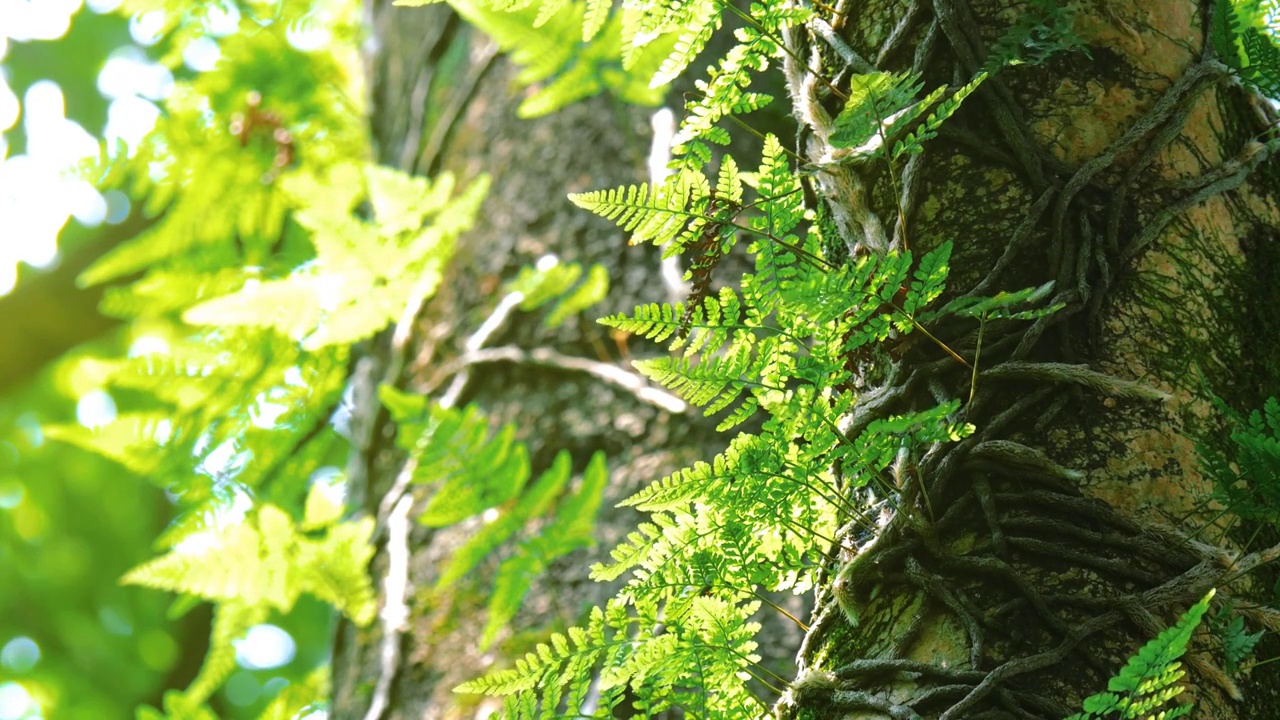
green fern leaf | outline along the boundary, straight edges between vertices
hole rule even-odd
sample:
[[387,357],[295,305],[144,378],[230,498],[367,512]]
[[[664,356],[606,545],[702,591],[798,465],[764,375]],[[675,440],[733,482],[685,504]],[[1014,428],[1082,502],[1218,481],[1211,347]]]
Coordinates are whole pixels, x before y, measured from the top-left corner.
[[267,706],[258,717],[258,720],[292,720],[306,715],[308,709],[317,703],[323,702],[329,695],[329,675],[327,667],[322,667],[307,675],[301,682],[291,684],[284,688]]
[[582,38],[585,43],[591,41],[605,24],[612,6],[612,0],[587,0],[583,28]]
[[[1191,637],[1203,617],[1215,592],[1211,589],[1208,594],[1181,616],[1177,622],[1144,645],[1108,683],[1108,692],[1096,694],[1085,699],[1082,704],[1083,713],[1072,716],[1066,720],[1089,720],[1117,713],[1122,719],[1145,718],[1181,693],[1182,687],[1176,684],[1185,674],[1178,661],[1186,651]],[[1161,712],[1164,718],[1183,716],[1191,710],[1189,704]]]
[[676,174],[659,188],[653,191],[647,184],[633,185],[611,190],[572,194],[568,197],[575,205],[615,222],[624,230],[632,233],[631,245],[650,241],[657,245],[672,243],[680,246],[696,238],[707,219],[699,215],[699,211],[705,210],[709,197],[709,186],[705,178],[697,173],[684,172]]
[[568,451],[561,451],[550,466],[533,482],[527,492],[521,495],[515,507],[483,527],[453,554],[437,582],[436,589],[442,589],[454,583],[470,572],[487,556],[510,538],[529,520],[543,515],[571,477],[572,461]]
[[720,26],[720,12],[715,0],[697,0],[690,3],[685,13],[686,20],[678,34],[674,47],[650,82],[650,87],[658,87],[668,84],[683,74],[687,67],[705,47],[712,35]]
[[607,269],[603,265],[593,264],[589,270],[586,278],[575,288],[560,299],[544,321],[547,326],[553,328],[558,327],[569,318],[582,312],[603,300],[609,291],[609,278]]

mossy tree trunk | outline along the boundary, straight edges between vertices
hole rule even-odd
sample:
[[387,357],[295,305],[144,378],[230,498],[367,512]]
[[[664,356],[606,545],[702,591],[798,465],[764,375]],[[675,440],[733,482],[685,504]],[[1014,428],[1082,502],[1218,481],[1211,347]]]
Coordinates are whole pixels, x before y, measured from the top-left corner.
[[[1280,388],[1276,269],[1280,267],[1280,163],[1273,159],[1275,111],[1233,80],[1207,46],[1212,2],[1188,0],[1087,0],[1076,4],[1074,29],[1090,51],[1059,54],[1044,64],[1009,67],[988,81],[919,157],[895,169],[896,187],[882,166],[836,167],[814,181],[858,243],[876,245],[861,229],[881,226],[891,247],[919,252],[953,242],[951,294],[988,294],[1054,282],[1053,299],[1065,308],[1037,322],[986,322],[972,399],[973,373],[928,342],[913,343],[882,386],[865,393],[856,432],[872,419],[958,397],[976,434],[958,443],[909,458],[902,482],[927,489],[927,497],[906,487],[876,539],[846,545],[842,569],[824,594],[800,658],[801,674],[778,712],[797,718],[1060,718],[1079,709],[1080,697],[1102,690],[1127,657],[1213,587],[1220,588],[1214,604],[1265,594],[1241,567],[1266,558],[1248,552],[1276,542],[1253,537],[1204,501],[1211,488],[1197,463],[1196,442],[1221,436],[1220,418],[1204,392],[1209,387],[1239,411],[1257,408]],[[840,107],[815,73],[847,90],[850,66],[864,60],[880,70],[921,72],[927,88],[969,81],[1004,31],[1035,4],[971,0],[869,0],[835,5],[848,14],[794,35],[787,70],[802,127],[802,148],[815,160],[826,154],[826,124]],[[1280,717],[1275,664],[1234,680],[1216,668],[1202,636],[1186,660],[1200,718]],[[936,327],[933,332],[965,358],[975,358],[980,332],[975,324]],[[1118,382],[1106,393],[1084,386],[1110,383],[1084,369],[1159,390],[1162,399],[1130,397]],[[895,225],[902,202],[907,232]]]
[[[493,180],[477,226],[466,235],[439,294],[424,306],[402,351],[394,350],[390,331],[369,345],[356,371],[355,413],[359,448],[350,468],[351,491],[366,511],[379,517],[379,551],[371,569],[384,603],[394,552],[407,552],[409,621],[389,636],[381,622],[365,631],[344,623],[337,629],[332,717],[336,719],[483,717],[497,701],[453,694],[452,688],[528,651],[555,631],[583,622],[589,609],[603,604],[618,588],[591,582],[587,573],[642,519],[637,512],[612,506],[651,481],[719,451],[722,442],[699,413],[665,410],[582,369],[586,363],[630,373],[628,359],[661,350],[609,334],[593,320],[601,314],[626,311],[665,292],[656,248],[628,247],[625,233],[569,203],[565,194],[646,180],[652,113],[601,96],[533,121],[516,117],[523,92],[515,82],[516,68],[481,34],[464,24],[448,7],[394,8],[389,0],[370,2],[369,68],[373,133],[380,161],[428,176],[447,170],[465,179],[488,173]],[[442,563],[477,527],[470,524],[439,531],[414,526],[404,548],[389,548],[386,500],[404,459],[393,447],[395,425],[379,407],[373,389],[383,381],[439,400],[462,370],[469,378],[456,404],[475,402],[495,426],[511,422],[529,447],[533,476],[545,469],[560,449],[570,450],[578,473],[597,449],[607,454],[610,477],[598,523],[597,547],[559,560],[540,578],[511,627],[488,652],[477,647],[496,559],[452,589],[432,591]],[[606,266],[611,287],[606,301],[555,331],[541,327],[541,315],[517,312],[483,343],[492,352],[484,363],[465,347],[495,310],[504,283],[549,253],[563,261]],[[800,636],[776,636],[775,670],[786,673]],[[415,517],[431,488],[413,488]]]

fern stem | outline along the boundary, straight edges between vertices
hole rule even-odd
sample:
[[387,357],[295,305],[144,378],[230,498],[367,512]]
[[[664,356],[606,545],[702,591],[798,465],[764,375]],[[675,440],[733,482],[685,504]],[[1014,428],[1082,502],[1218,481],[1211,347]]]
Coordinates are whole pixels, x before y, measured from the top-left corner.
[[985,327],[986,313],[984,312],[980,319],[980,324],[976,342],[975,354],[975,358],[972,369],[971,380],[971,388],[968,402],[971,406],[974,400],[978,375],[978,369],[983,337],[983,332]]
[[834,270],[836,267],[824,259],[815,255],[792,243],[789,243],[768,232],[758,230],[732,222],[726,222],[725,225],[758,235],[768,239],[808,259],[825,267],[829,270]]
[[754,590],[749,590],[751,594],[763,603],[769,606],[796,624],[802,631],[808,633],[809,627],[785,609],[769,600],[758,592]]
[[[833,487],[829,489],[835,492],[835,497],[827,495],[824,491],[797,477],[770,473],[774,477],[785,480],[790,480],[813,492],[820,497],[846,512],[867,529],[874,529],[874,524],[854,505],[850,503],[839,494],[838,488]],[[806,469],[794,464],[784,461],[784,465],[804,473]]]
[[811,528],[807,528],[799,525],[793,520],[783,515],[779,515],[779,518],[783,524],[788,526],[796,536],[803,539],[806,533],[810,537],[815,537],[826,542],[830,546],[834,547],[838,543],[833,539]]
[[939,339],[931,333],[913,317],[897,306],[893,305],[894,309],[901,313],[917,329],[954,359],[966,367],[973,368],[972,365]]
[[[735,115],[730,114],[725,117],[758,139],[762,141],[766,140],[766,135],[758,130],[752,127],[740,118]],[[805,159],[793,151],[780,146],[781,150],[799,163],[804,163]]]
[[902,227],[902,243],[904,251],[909,251],[908,229],[905,209],[902,203],[902,197],[895,171],[893,162],[890,156],[889,141],[884,131],[882,122],[878,130],[886,157],[886,161],[889,171],[889,175],[898,215],[898,220]]
[[835,86],[820,73],[809,67],[807,62],[795,54],[782,39],[772,33],[753,17],[731,3],[722,2],[718,1],[721,7],[729,10],[743,20],[754,27],[765,37],[769,38],[785,53],[830,89],[840,99],[847,101],[848,95]]
[[[753,679],[765,686],[769,691],[778,695],[782,695],[782,690],[772,684],[749,668],[744,667],[743,671],[751,675]],[[789,684],[787,680],[770,671],[762,665],[755,664],[760,668],[779,681],[785,687]],[[735,653],[742,657],[740,653]]]

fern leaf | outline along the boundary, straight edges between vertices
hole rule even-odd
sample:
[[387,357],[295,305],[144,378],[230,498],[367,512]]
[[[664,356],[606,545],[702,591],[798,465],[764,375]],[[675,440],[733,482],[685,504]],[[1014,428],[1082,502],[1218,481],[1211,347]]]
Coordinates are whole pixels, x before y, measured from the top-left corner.
[[532,95],[524,100],[517,110],[517,115],[524,120],[545,116],[575,102],[598,94],[605,88],[594,66],[585,62],[575,62],[562,72],[550,83],[540,88]]
[[603,325],[621,330],[657,342],[664,342],[680,329],[684,306],[680,302],[674,305],[668,304],[651,303],[647,305],[637,306],[630,317],[622,313],[601,318],[597,321]]
[[686,21],[678,34],[674,47],[650,82],[650,87],[655,88],[668,84],[680,76],[694,59],[705,47],[712,35],[720,26],[720,13],[715,0],[695,0],[686,12]]
[[589,270],[586,278],[575,288],[560,299],[544,321],[547,326],[552,328],[559,327],[567,319],[580,313],[603,300],[609,291],[609,278],[607,269],[603,265],[593,264]]
[[903,303],[903,311],[909,316],[913,316],[918,309],[932,302],[942,293],[949,270],[951,243],[947,241],[937,248],[925,254],[913,274],[913,279]]
[[675,521],[672,516],[656,512],[651,518],[652,522],[640,523],[635,531],[627,534],[626,541],[612,550],[610,554],[614,562],[608,566],[598,562],[591,567],[591,579],[607,582],[615,580],[628,570],[643,561],[654,544],[662,537],[664,529],[675,526]]
[[222,603],[239,603],[248,608],[269,608],[287,613],[301,593],[308,592],[330,603],[363,626],[373,619],[375,594],[365,569],[373,551],[369,541],[372,530],[372,518],[332,525],[318,541],[300,533],[283,511],[273,505],[262,505],[251,522],[234,524],[212,529],[199,536],[191,536],[164,555],[131,569],[120,582],[183,593]]
[[[895,143],[891,157],[895,160],[905,155],[923,152],[923,143],[935,137],[941,124],[957,112],[962,102],[978,88],[989,75],[984,71],[979,73],[976,77],[940,103],[917,128]],[[915,107],[922,109],[929,107],[940,96],[944,89],[940,88]],[[905,117],[895,119],[891,132],[912,122],[915,118],[910,114]]]
[[582,38],[585,43],[591,41],[605,24],[612,6],[612,0],[587,0],[583,26]]
[[725,451],[717,455],[711,463],[697,462],[692,467],[679,470],[652,484],[622,501],[619,506],[630,506],[646,512],[666,512],[684,508],[689,504],[703,499],[712,487],[742,477],[738,459],[758,442],[758,438],[743,434],[736,437]]
[[307,675],[301,682],[288,685],[269,703],[256,720],[291,720],[305,715],[308,707],[327,698],[329,694],[329,675],[327,667],[322,667]]
[[[605,613],[598,608],[593,608],[586,627],[571,629],[567,637],[559,634],[553,634],[550,644],[541,644],[532,652],[517,660],[513,669],[500,670],[462,684],[453,690],[458,693],[504,696],[543,690],[542,705],[553,709],[559,707],[565,693],[582,697],[592,680],[590,671],[600,656],[610,645],[605,636]],[[534,705],[525,705],[517,717],[538,717],[533,711]],[[579,708],[569,708],[571,713]]]
[[[1068,720],[1088,720],[1114,713],[1125,719],[1146,717],[1181,693],[1182,689],[1177,683],[1184,674],[1178,661],[1186,651],[1191,637],[1203,618],[1215,591],[1211,591],[1179,618],[1178,622],[1144,645],[1108,683],[1108,692],[1093,695],[1083,701],[1082,708],[1085,712],[1071,716]],[[1162,714],[1166,718],[1184,715],[1190,711],[1185,705]]]
[[854,149],[854,155],[870,155],[885,151],[878,140],[888,132],[886,127],[892,120],[903,121],[907,115],[919,116],[921,110],[915,100],[921,86],[918,76],[910,73],[873,72],[854,76],[850,82],[850,88],[845,106],[836,118],[835,128],[830,137],[831,144],[836,147]]
[[571,457],[567,451],[560,451],[552,463],[519,498],[515,507],[481,529],[452,556],[437,582],[436,588],[443,588],[455,582],[476,567],[482,559],[508,539],[522,526],[531,519],[543,515],[571,477],[572,463]]
[[709,415],[723,409],[735,401],[746,387],[759,384],[760,364],[756,360],[752,343],[736,343],[727,355],[705,358],[695,365],[687,358],[659,358],[633,362],[634,366],[644,375],[672,390],[693,405],[706,405],[705,413]]

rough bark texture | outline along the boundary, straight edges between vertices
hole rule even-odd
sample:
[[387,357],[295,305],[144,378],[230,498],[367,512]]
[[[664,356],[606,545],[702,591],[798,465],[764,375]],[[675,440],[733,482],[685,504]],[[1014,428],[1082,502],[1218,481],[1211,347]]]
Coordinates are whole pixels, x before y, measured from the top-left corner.
[[[866,252],[954,243],[952,294],[986,294],[1053,281],[1062,311],[1037,323],[986,323],[976,396],[960,412],[979,429],[972,438],[911,457],[912,477],[929,498],[905,490],[877,538],[848,543],[831,586],[820,593],[797,682],[777,708],[783,717],[1062,718],[1114,673],[1129,654],[1214,585],[1219,599],[1262,596],[1241,570],[1263,561],[1210,505],[1194,451],[1196,440],[1221,441],[1221,426],[1203,391],[1210,387],[1239,411],[1257,407],[1277,384],[1276,270],[1280,267],[1280,168],[1256,136],[1275,116],[1230,79],[1206,47],[1210,3],[1188,0],[1079,2],[1075,29],[1092,50],[1006,70],[986,84],[921,157],[898,169],[909,234],[894,226],[897,200],[884,168],[831,165],[814,177],[816,190]],[[597,99],[535,122],[516,121],[511,69],[442,7],[402,12],[373,3],[373,122],[382,160],[421,172],[492,173],[494,191],[443,292],[423,309],[403,350],[381,337],[361,360],[356,400],[364,443],[350,473],[354,490],[381,519],[401,460],[389,447],[394,430],[370,393],[384,379],[408,389],[437,390],[441,373],[492,309],[494,290],[518,268],[551,251],[566,261],[605,263],[614,282],[605,312],[661,297],[655,252],[626,246],[622,233],[569,207],[562,193],[637,181],[647,140],[644,114]],[[523,630],[486,656],[474,647],[486,578],[446,597],[429,592],[437,566],[468,529],[436,533],[419,528],[410,537],[411,621],[398,637],[340,626],[335,661],[335,718],[462,717],[480,709],[454,700],[449,688],[571,622],[611,592],[586,580],[587,557],[560,562],[517,623]],[[608,451],[613,482],[605,505],[679,465],[710,456],[718,443],[700,421],[665,413],[578,372],[506,362],[474,366],[463,399],[479,402],[496,421],[517,422],[539,468],[564,446],[580,469],[593,449]],[[1026,4],[972,0],[878,0],[837,4],[842,16],[827,18],[855,52],[882,69],[922,71],[928,86],[967,81]],[[852,431],[875,418],[969,394],[970,372],[927,343],[916,343],[866,394]],[[798,32],[786,70],[802,127],[802,148],[815,162],[826,156],[825,132],[839,103],[813,75],[846,84],[852,56],[816,35]],[[1203,640],[1187,660],[1202,718],[1280,717],[1275,663],[1237,682],[1216,671]],[[588,323],[549,333],[519,315],[489,345],[536,348],[621,364],[620,347]],[[1160,390],[1168,399],[1141,399],[1087,388],[1080,368]],[[963,356],[974,357],[977,327],[956,322],[933,331]],[[608,514],[596,553],[606,551],[635,518]],[[373,566],[375,578],[386,578],[386,545]],[[784,656],[788,642],[761,642]]]
[[[494,310],[501,284],[549,252],[566,262],[601,263],[609,270],[611,287],[608,299],[581,319],[552,332],[540,326],[540,315],[516,313],[485,347],[530,350],[537,348],[626,368],[628,356],[652,355],[661,349],[610,335],[593,321],[598,314],[627,311],[664,293],[655,247],[628,247],[624,232],[570,204],[565,193],[643,181],[650,140],[649,113],[602,97],[579,103],[545,118],[521,121],[515,114],[522,93],[514,82],[515,70],[487,41],[441,5],[411,10],[373,2],[370,68],[374,135],[381,161],[426,174],[450,171],[465,179],[487,172],[493,183],[478,224],[467,236],[440,292],[423,308],[400,358],[389,333],[370,346],[357,369],[356,414],[364,442],[349,473],[352,490],[380,520],[380,550],[371,570],[380,587],[388,572],[386,497],[404,460],[391,447],[395,429],[371,392],[384,378],[407,390],[441,396],[465,358],[464,343]],[[596,449],[608,453],[610,480],[598,525],[598,546],[560,560],[537,583],[510,631],[487,654],[476,648],[495,561],[456,588],[440,593],[431,591],[441,563],[475,528],[472,524],[437,532],[416,526],[409,540],[410,621],[400,637],[387,642],[381,625],[363,631],[346,624],[339,627],[334,662],[334,719],[370,718],[369,709],[384,694],[387,705],[374,718],[484,717],[496,701],[453,695],[452,688],[529,651],[552,631],[583,622],[588,610],[611,597],[617,588],[591,582],[587,571],[635,527],[640,515],[612,505],[655,479],[717,452],[723,443],[699,415],[663,411],[584,372],[529,362],[502,361],[465,366],[471,377],[459,403],[476,402],[495,424],[515,423],[519,438],[528,444],[535,476],[560,449],[569,449],[579,472]],[[774,630],[772,661],[775,670],[787,673],[800,634]],[[430,489],[413,489],[418,509]]]
[[[1057,56],[1043,65],[1011,67],[987,82],[921,157],[898,169],[913,252],[953,242],[952,294],[992,294],[1053,281],[1063,311],[1034,323],[986,323],[975,399],[960,410],[978,431],[965,441],[910,458],[938,519],[932,521],[917,493],[903,492],[897,512],[873,541],[849,545],[830,592],[820,594],[816,621],[802,651],[800,678],[778,710],[786,718],[1060,718],[1078,709],[1080,697],[1101,690],[1130,654],[1212,587],[1221,588],[1214,604],[1262,595],[1241,569],[1268,559],[1245,548],[1215,507],[1203,504],[1210,487],[1199,471],[1195,443],[1221,430],[1204,390],[1208,386],[1240,411],[1258,407],[1276,390],[1280,337],[1265,314],[1277,299],[1273,279],[1280,256],[1280,166],[1258,137],[1276,115],[1232,79],[1206,46],[1211,3],[1188,0],[1096,0],[1077,3],[1075,28],[1092,52]],[[928,87],[966,82],[987,58],[989,48],[1028,4],[973,0],[891,0],[841,4],[848,16],[827,19],[857,54],[885,70],[922,72]],[[883,167],[830,165],[814,183],[865,253],[903,244],[892,186]],[[877,387],[866,394],[854,433],[872,419],[969,395],[971,371],[919,341]],[[791,46],[808,65],[790,61],[787,69],[810,160],[830,159],[825,135],[839,103],[812,78],[816,72],[841,84],[854,57],[815,33],[797,32]],[[1200,718],[1280,717],[1275,664],[1233,681],[1212,665],[1203,636],[1187,660]],[[1085,387],[1077,372],[1053,363],[1072,364],[1161,390],[1167,400],[1129,399]],[[955,323],[934,331],[962,356],[973,358],[977,327]]]

